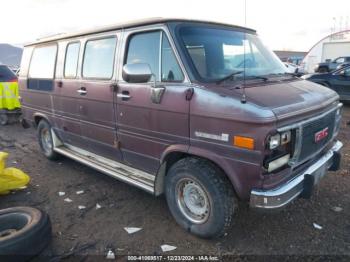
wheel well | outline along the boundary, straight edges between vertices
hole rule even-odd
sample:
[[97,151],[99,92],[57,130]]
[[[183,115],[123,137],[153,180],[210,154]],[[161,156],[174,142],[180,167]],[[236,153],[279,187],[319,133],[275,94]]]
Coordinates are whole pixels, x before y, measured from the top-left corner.
[[191,155],[186,153],[180,152],[173,152],[166,156],[163,162],[166,165],[165,170],[165,176],[170,168],[170,167],[178,161],[186,157],[189,157],[193,155]]
[[[222,174],[230,181],[230,180],[226,173],[218,164],[211,160],[203,157],[182,152],[173,152],[171,153],[165,157],[157,174],[156,180],[155,183],[155,195],[158,196],[162,194],[163,194],[164,190],[165,183],[164,182],[165,177],[167,174],[170,167],[180,160],[187,157],[193,157],[202,159],[207,161],[211,163],[221,170]],[[232,186],[233,189],[235,193],[235,190],[233,186]]]
[[37,116],[34,116],[34,123],[36,127],[38,126],[41,120],[46,120],[47,121],[45,117],[39,115],[35,115]]

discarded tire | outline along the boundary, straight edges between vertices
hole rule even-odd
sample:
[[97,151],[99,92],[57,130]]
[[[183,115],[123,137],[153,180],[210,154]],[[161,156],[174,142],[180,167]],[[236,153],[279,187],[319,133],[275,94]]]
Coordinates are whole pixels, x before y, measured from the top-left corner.
[[29,207],[15,207],[6,209],[0,210],[0,253],[1,261],[25,261],[41,252],[48,244],[51,238],[51,225],[50,220],[47,214],[37,209]]

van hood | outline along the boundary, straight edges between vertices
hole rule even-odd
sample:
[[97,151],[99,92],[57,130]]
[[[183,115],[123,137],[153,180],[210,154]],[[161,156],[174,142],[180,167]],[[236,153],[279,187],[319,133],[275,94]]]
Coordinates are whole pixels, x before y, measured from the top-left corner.
[[[219,114],[230,112],[236,119],[240,118],[243,121],[253,121],[257,122],[266,121],[276,121],[282,123],[291,122],[312,115],[329,107],[334,103],[339,100],[338,94],[332,90],[328,88],[312,82],[300,79],[277,79],[266,82],[261,81],[253,83],[247,83],[245,90],[247,103],[243,105],[240,101],[242,97],[243,92],[242,88],[237,88],[237,83],[234,85],[223,85],[219,86],[214,84],[205,86],[220,97],[215,100],[211,99],[213,106],[208,109],[202,109],[209,112],[214,111]],[[223,100],[223,97],[229,97],[234,98],[234,103]],[[203,104],[208,104],[208,100]],[[232,108],[228,107],[232,104]]]
[[259,106],[271,109],[276,116],[277,120],[282,120],[297,115],[324,108],[328,106],[339,99],[339,97],[336,92],[328,88],[312,82],[304,80],[298,80],[296,81],[284,81],[282,82],[248,87],[245,89],[247,101],[249,101]]

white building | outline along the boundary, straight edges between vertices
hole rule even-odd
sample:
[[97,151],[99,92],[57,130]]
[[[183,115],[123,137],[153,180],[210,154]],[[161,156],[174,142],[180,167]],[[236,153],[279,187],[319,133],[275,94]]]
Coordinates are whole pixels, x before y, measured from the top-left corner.
[[313,73],[316,65],[321,62],[325,62],[327,60],[333,60],[338,57],[345,56],[350,56],[350,30],[346,30],[344,31],[336,32],[322,39],[313,46],[309,51],[303,60],[301,64],[301,69],[308,73]]

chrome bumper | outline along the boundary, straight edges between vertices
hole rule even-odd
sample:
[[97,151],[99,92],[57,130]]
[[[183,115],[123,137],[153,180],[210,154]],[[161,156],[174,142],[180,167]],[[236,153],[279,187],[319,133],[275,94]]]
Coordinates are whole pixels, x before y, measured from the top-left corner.
[[338,140],[331,149],[326,153],[316,162],[296,177],[279,187],[269,190],[264,191],[262,190],[254,189],[251,191],[250,202],[250,207],[254,208],[265,209],[273,209],[280,208],[286,205],[294,199],[305,191],[310,184],[309,181],[313,181],[311,186],[318,183],[319,179],[323,177],[326,173],[328,169],[330,169],[336,160],[337,157],[339,162],[339,156],[338,151],[342,148],[343,144]]

